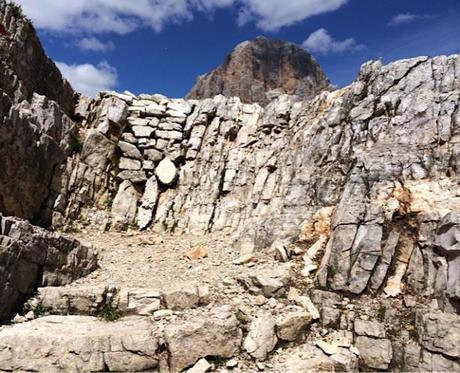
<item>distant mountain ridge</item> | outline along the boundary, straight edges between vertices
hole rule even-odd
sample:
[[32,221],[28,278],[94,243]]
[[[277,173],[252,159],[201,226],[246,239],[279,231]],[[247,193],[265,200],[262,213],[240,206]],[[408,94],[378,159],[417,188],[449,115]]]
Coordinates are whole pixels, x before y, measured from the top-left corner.
[[229,97],[236,96],[246,103],[259,103],[266,106],[274,97],[280,94],[297,95],[301,97],[312,97],[325,90],[329,90],[331,86],[328,78],[313,56],[303,49],[295,44],[284,41],[270,39],[260,36],[253,40],[240,43],[226,58],[223,64],[207,74],[198,77],[197,82],[186,97],[192,99],[211,98],[219,94]]

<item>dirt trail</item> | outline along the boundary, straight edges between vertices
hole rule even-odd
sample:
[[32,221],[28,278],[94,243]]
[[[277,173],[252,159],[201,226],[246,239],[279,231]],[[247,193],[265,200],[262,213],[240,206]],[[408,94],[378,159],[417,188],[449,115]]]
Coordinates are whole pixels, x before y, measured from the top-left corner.
[[[231,237],[220,234],[214,234],[203,236],[185,235],[181,236],[161,235],[150,233],[120,233],[106,232],[104,233],[80,233],[72,235],[86,245],[93,245],[100,253],[100,268],[89,276],[75,282],[72,286],[86,285],[97,286],[102,286],[106,285],[133,288],[155,288],[166,290],[188,284],[205,285],[212,287],[219,286],[224,282],[234,282],[236,277],[251,274],[255,269],[267,271],[280,264],[275,262],[273,256],[266,253],[256,253],[257,262],[253,266],[237,265],[231,263],[241,255],[231,247],[233,242]],[[196,247],[203,247],[207,253],[207,257],[191,261],[186,254]]]

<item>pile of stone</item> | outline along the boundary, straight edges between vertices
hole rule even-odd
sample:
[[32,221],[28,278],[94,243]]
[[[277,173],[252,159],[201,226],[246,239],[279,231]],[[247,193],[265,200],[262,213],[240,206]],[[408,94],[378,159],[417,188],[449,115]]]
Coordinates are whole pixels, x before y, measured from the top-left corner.
[[184,100],[170,100],[160,95],[140,95],[138,99],[133,100],[129,110],[128,125],[119,142],[118,146],[122,154],[119,164],[121,172],[118,176],[121,180],[140,181],[145,181],[155,174],[162,185],[169,186],[176,180],[177,172],[174,163],[178,164],[184,159],[187,146],[184,133],[187,117],[192,111],[192,106]]

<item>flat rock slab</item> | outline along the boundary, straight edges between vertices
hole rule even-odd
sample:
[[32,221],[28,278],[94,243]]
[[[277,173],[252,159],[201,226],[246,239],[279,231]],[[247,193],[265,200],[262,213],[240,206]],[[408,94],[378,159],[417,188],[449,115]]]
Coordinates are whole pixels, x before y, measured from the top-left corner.
[[1,328],[0,333],[0,371],[18,371],[65,372],[138,371],[157,369],[158,363],[157,353],[158,343],[153,334],[155,327],[153,323],[147,318],[136,317],[123,319],[117,322],[109,323],[93,317],[81,316],[48,316],[27,323]]

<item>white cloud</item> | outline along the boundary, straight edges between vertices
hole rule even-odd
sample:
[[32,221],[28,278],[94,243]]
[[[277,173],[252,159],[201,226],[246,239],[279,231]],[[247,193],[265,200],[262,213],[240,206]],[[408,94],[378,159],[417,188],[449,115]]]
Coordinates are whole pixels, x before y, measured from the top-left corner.
[[121,34],[126,34],[142,26],[147,26],[159,31],[163,28],[165,21],[175,22],[184,19],[189,19],[191,15],[187,0],[90,0],[16,0],[22,7],[26,15],[31,18],[37,27],[51,31],[70,32],[86,32],[92,34],[104,32],[113,32]]
[[115,68],[111,66],[106,62],[101,62],[96,66],[91,64],[71,65],[61,62],[56,62],[56,64],[65,78],[69,81],[74,89],[88,96],[94,96],[99,92],[105,90],[111,90],[115,88],[117,84],[117,72]]
[[329,33],[325,28],[321,28],[311,34],[302,44],[302,46],[312,53],[324,54],[337,53],[348,51],[353,51],[362,50],[365,46],[356,42],[354,38],[349,38],[342,40],[335,40]]
[[100,52],[106,52],[115,49],[115,47],[114,43],[110,41],[105,43],[98,39],[94,37],[90,37],[88,38],[84,38],[78,41],[77,45],[80,49],[89,51]]
[[260,29],[268,31],[275,31],[284,26],[289,26],[313,16],[328,12],[335,11],[348,2],[348,0],[248,0],[242,2],[242,9],[240,15],[240,24],[253,20]]
[[235,7],[240,11],[239,24],[252,21],[262,30],[275,31],[284,26],[289,26],[313,16],[323,13],[334,11],[346,4],[349,0],[283,0],[281,5],[279,0],[135,0],[66,0],[16,0],[23,8],[26,15],[32,19],[37,27],[45,30],[61,32],[83,32],[89,34],[95,34],[103,32],[112,32],[123,34],[131,32],[141,27],[150,27],[157,31],[161,31],[166,24],[179,22],[192,19],[195,11],[210,12],[220,8]]
[[391,26],[398,26],[402,24],[405,24],[414,22],[418,20],[431,18],[431,16],[427,15],[419,15],[408,13],[401,13],[396,15],[389,21],[388,25]]

